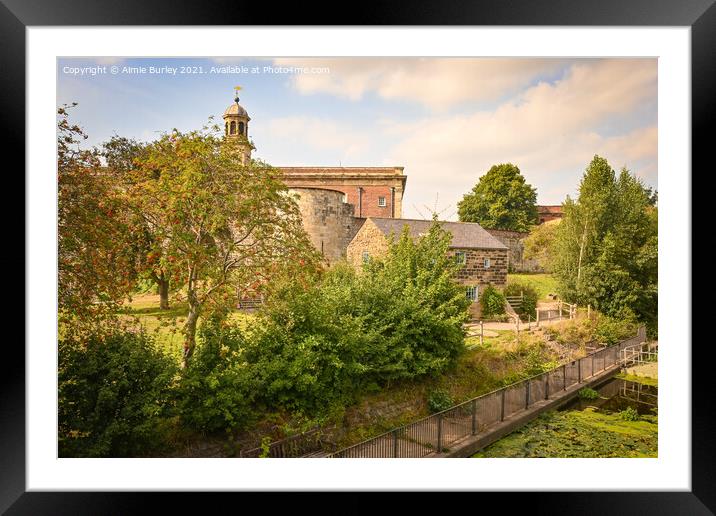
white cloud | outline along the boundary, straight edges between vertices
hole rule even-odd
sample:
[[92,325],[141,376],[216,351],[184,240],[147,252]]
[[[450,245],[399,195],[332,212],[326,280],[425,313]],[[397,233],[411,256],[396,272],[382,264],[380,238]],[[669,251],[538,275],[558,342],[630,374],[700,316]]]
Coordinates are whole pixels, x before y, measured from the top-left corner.
[[313,67],[330,67],[330,74],[305,74],[292,76],[292,84],[301,94],[326,93],[355,101],[361,99],[369,92],[376,92],[380,97],[390,100],[406,100],[420,103],[438,111],[465,101],[488,102],[498,100],[528,85],[535,77],[554,72],[566,61],[555,59],[447,58],[281,58],[273,61],[278,65]]
[[[596,126],[628,113],[656,96],[656,61],[613,60],[574,65],[564,79],[553,84],[540,83],[494,110],[451,116],[435,116],[411,123],[400,123],[383,120],[380,125],[386,133],[401,137],[386,158],[386,163],[401,163],[409,176],[405,206],[433,204],[436,192],[440,192],[441,204],[455,204],[493,164],[511,162],[518,165],[530,184],[546,187],[537,193],[542,202],[560,202],[566,193],[574,191],[586,166],[595,154],[603,155],[617,169],[624,165],[639,175],[656,182],[657,131],[655,126],[649,125],[619,134],[605,135],[599,133]],[[646,170],[634,170],[636,162],[646,162]],[[552,198],[557,190],[563,192],[558,198]],[[555,182],[561,182],[563,188],[555,188]]]
[[298,116],[275,118],[261,123],[266,125],[266,132],[272,140],[280,141],[284,148],[308,147],[320,151],[332,150],[339,151],[346,157],[357,157],[366,154],[370,145],[370,136],[364,131],[360,131],[332,120],[312,117]]
[[[516,90],[493,109],[447,114],[438,110],[418,120],[406,122],[402,119],[378,118],[371,131],[332,118],[289,117],[270,120],[267,134],[281,141],[281,153],[289,156],[298,150],[313,149],[319,157],[322,151],[334,152],[356,165],[367,164],[402,165],[409,177],[404,202],[404,217],[416,217],[436,208],[455,219],[456,204],[493,164],[511,162],[519,166],[527,181],[538,188],[538,201],[545,203],[558,203],[575,192],[585,168],[595,154],[603,155],[615,169],[625,166],[655,186],[657,169],[657,132],[654,116],[641,120],[645,106],[655,106],[656,96],[657,63],[655,59],[602,59],[573,61],[558,81],[534,83],[534,75],[545,70],[544,62],[532,60],[477,60],[469,66],[455,66],[455,60],[410,60],[409,65],[396,66],[390,59],[368,59],[304,60],[278,60],[282,65],[331,66],[331,77],[303,75],[294,77],[294,86],[304,93],[326,92],[351,99],[360,99],[370,90],[386,98],[414,100],[441,107],[465,100],[484,100],[502,95],[511,88]],[[430,67],[436,72],[431,78],[421,79]],[[386,153],[375,156],[374,149],[387,149]],[[630,129],[619,129],[628,120]]]

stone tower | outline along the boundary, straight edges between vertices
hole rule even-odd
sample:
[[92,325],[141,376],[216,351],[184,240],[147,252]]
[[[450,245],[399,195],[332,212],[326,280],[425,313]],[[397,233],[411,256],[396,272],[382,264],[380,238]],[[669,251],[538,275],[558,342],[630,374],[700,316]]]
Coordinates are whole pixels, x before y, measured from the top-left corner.
[[230,141],[235,143],[241,155],[242,164],[247,164],[251,158],[251,152],[254,148],[248,137],[248,124],[251,119],[245,109],[239,104],[238,89],[237,94],[234,100],[234,104],[231,104],[224,112],[223,117],[225,124],[225,137]]

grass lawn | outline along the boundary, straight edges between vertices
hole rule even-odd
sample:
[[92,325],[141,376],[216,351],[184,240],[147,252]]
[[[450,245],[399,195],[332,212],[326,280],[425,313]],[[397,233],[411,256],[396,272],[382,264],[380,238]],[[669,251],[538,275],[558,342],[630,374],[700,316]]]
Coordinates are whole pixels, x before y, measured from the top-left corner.
[[[133,297],[131,301],[125,305],[127,309],[125,318],[130,319],[135,318],[138,322],[149,334],[154,336],[156,341],[159,346],[178,360],[181,360],[183,337],[182,331],[188,309],[187,303],[171,303],[168,310],[159,310],[159,296],[155,294],[141,294]],[[236,310],[230,314],[230,320],[237,323],[244,330],[255,316]]]
[[508,283],[512,281],[517,281],[532,286],[537,291],[540,301],[544,301],[549,300],[548,295],[556,293],[557,283],[552,275],[540,273],[538,274],[507,274]]

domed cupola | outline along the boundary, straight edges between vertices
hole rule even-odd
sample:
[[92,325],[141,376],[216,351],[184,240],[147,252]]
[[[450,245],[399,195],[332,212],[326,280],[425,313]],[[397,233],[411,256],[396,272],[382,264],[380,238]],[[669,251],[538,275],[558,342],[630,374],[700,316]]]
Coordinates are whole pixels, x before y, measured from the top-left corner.
[[246,163],[250,160],[253,147],[248,138],[248,124],[251,119],[246,111],[239,103],[238,91],[242,88],[237,86],[235,89],[236,94],[234,99],[234,103],[227,107],[224,112],[223,117],[225,124],[225,137],[230,141],[234,141],[241,152],[242,159],[242,163]]

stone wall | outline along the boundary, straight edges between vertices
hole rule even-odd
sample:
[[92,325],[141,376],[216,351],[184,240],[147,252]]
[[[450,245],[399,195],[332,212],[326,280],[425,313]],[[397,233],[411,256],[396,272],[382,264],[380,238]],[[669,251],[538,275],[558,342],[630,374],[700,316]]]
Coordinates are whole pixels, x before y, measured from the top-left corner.
[[[489,284],[499,288],[504,288],[507,283],[508,250],[500,249],[450,249],[449,256],[454,257],[457,251],[465,253],[465,263],[457,273],[457,280],[461,285],[478,287],[477,299],[469,308],[470,314],[473,319],[479,319],[481,315],[481,307],[478,298]],[[485,258],[490,260],[489,267],[485,267]]]
[[514,272],[544,272],[537,261],[533,259],[529,260],[524,260],[524,239],[530,234],[527,232],[522,232],[490,229],[486,229],[491,235],[509,248],[508,263],[508,270]]
[[361,267],[363,260],[363,253],[367,251],[370,257],[379,257],[384,256],[388,249],[387,239],[381,230],[371,221],[367,219],[348,245],[347,252],[347,261],[356,267]]
[[323,254],[329,264],[333,264],[345,257],[348,244],[362,222],[354,217],[353,205],[343,202],[343,193],[338,191],[309,188],[290,188],[290,192],[298,195],[298,203],[302,218],[303,226],[317,250]]

